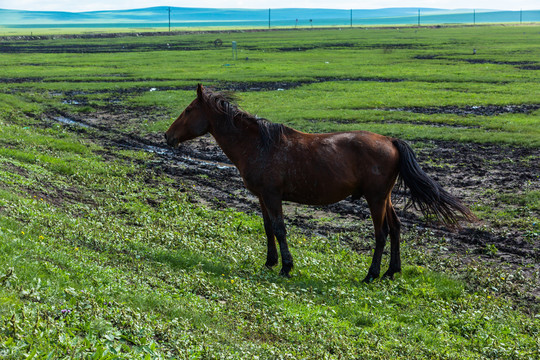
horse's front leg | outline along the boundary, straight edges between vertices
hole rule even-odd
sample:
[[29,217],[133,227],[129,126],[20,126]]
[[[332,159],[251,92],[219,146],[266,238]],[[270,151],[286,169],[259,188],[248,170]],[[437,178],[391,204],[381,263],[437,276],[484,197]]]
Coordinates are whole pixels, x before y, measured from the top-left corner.
[[275,237],[271,221],[266,208],[261,198],[260,203],[264,223],[264,227],[267,238],[267,259],[265,265],[266,267],[271,268],[278,264],[278,255],[276,246]]
[[262,202],[267,211],[268,217],[272,231],[276,238],[279,244],[282,263],[282,268],[279,274],[286,277],[290,277],[290,272],[293,268],[293,260],[289,250],[286,238],[286,230],[283,216],[281,198],[278,196],[263,196]]

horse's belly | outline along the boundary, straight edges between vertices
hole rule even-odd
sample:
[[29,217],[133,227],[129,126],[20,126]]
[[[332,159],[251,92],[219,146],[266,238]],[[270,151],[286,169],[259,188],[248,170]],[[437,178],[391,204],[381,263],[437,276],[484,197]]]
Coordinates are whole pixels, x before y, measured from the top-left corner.
[[335,179],[331,180],[326,180],[312,178],[306,181],[292,182],[286,185],[283,194],[283,200],[296,202],[298,203],[312,205],[325,205],[334,203],[344,199],[358,190],[356,186]]
[[304,196],[301,194],[284,194],[283,200],[308,205],[327,205],[335,203],[340,201],[346,198],[349,194],[342,196],[311,196],[311,194]]

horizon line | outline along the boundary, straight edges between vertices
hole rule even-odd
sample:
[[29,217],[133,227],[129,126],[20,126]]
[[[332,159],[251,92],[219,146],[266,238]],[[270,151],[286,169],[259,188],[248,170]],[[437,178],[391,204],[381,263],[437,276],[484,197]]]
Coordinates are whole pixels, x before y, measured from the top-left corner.
[[274,8],[270,7],[208,7],[202,6],[198,7],[194,6],[174,6],[160,5],[156,6],[127,8],[92,10],[75,11],[61,10],[35,10],[15,8],[0,8],[0,10],[20,11],[31,12],[51,12],[74,13],[87,13],[100,12],[123,11],[141,10],[162,8],[193,9],[199,9],[234,10],[293,10],[297,9],[304,10],[342,10],[346,11],[363,10],[373,11],[391,9],[426,9],[435,10],[458,11],[473,11],[471,10],[483,11],[538,11],[540,8],[534,9],[512,9],[490,8],[453,8],[423,7],[406,6],[400,7],[363,8],[352,8],[338,7],[334,8],[330,7],[304,7],[300,6],[294,7],[278,7]]

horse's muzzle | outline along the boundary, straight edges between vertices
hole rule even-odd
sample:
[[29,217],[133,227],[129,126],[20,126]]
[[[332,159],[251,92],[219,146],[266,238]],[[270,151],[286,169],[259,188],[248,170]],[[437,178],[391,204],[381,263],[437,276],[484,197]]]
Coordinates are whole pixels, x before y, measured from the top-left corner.
[[167,144],[172,147],[174,148],[178,146],[179,141],[178,141],[172,137],[167,135],[167,133],[164,133],[164,137]]

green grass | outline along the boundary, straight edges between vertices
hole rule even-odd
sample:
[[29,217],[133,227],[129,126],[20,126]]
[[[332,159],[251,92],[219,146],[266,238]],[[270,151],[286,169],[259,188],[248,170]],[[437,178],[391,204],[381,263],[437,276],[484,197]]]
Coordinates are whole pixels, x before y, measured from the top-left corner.
[[[446,246],[445,239],[415,228],[403,235],[402,252],[404,270],[394,281],[377,281],[368,285],[361,283],[371,260],[369,254],[358,253],[345,246],[341,235],[307,236],[291,226],[288,237],[296,266],[291,280],[263,267],[267,244],[261,220],[258,216],[192,204],[198,191],[185,184],[183,193],[175,179],[150,169],[155,159],[152,154],[116,149],[93,142],[89,130],[72,131],[47,119],[59,113],[78,113],[92,118],[103,112],[119,114],[119,124],[108,124],[116,131],[143,134],[162,132],[193,98],[195,84],[282,82],[305,82],[286,91],[241,92],[241,105],[250,112],[309,131],[365,129],[409,139],[438,139],[539,147],[538,112],[490,116],[412,113],[399,108],[422,107],[538,104],[538,70],[524,70],[507,62],[530,62],[538,65],[537,26],[422,29],[291,31],[219,34],[225,44],[235,39],[240,44],[240,60],[230,60],[230,48],[213,48],[214,34],[192,34],[170,37],[93,40],[61,39],[38,42],[14,42],[22,52],[29,43],[35,49],[25,55],[0,53],[0,142],[0,357],[7,359],[34,358],[81,358],[102,359],[133,358],[220,358],[503,359],[537,359],[540,320],[534,307],[524,309],[520,300],[506,295],[520,281],[517,276],[479,261],[463,264],[459,258],[441,258],[417,245]],[[485,194],[505,208],[501,214],[493,204],[476,204],[475,212],[485,218],[526,229],[532,242],[538,237],[538,191],[526,189],[515,194]],[[69,54],[39,53],[47,46],[93,45],[104,49],[124,43],[139,47],[129,52]],[[199,49],[191,51],[156,50],[154,45],[181,40]],[[493,63],[470,64],[472,47],[479,49],[476,56]],[[278,51],[287,47],[307,47],[306,51]],[[374,79],[397,79],[401,82],[379,82]],[[522,160],[534,165],[537,156]],[[349,42],[354,46],[329,46]],[[372,235],[354,232],[353,237]],[[498,249],[485,248],[488,255]]]

